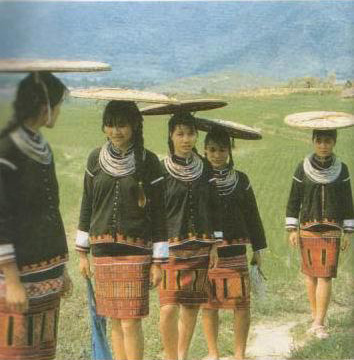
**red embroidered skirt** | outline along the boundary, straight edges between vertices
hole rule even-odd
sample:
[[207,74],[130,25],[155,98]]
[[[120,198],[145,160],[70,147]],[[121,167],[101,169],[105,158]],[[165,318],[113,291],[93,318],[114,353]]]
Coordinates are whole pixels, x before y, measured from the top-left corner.
[[246,254],[229,257],[220,257],[215,268],[209,270],[208,274],[209,282],[209,295],[208,302],[202,305],[203,308],[208,309],[250,309],[250,284]]
[[300,233],[300,247],[302,259],[302,272],[307,275],[314,277],[320,277],[327,278],[325,277],[335,278],[337,274],[337,270],[340,246],[341,231],[339,230],[322,231],[317,232],[301,230]]
[[0,360],[47,360],[55,358],[56,350],[58,322],[59,318],[60,298],[60,293],[47,296],[42,299],[31,299],[29,303],[29,309],[25,314],[12,312],[8,309],[4,298],[0,298]]
[[96,304],[97,313],[102,316],[119,319],[140,318],[147,316],[149,313],[149,291],[151,258],[150,254],[140,256],[125,256],[103,257],[93,257],[94,269]]
[[192,306],[197,306],[207,301],[207,276],[209,261],[209,256],[201,256],[203,257],[190,258],[186,259],[170,257],[169,262],[161,265],[163,274],[159,293],[161,306],[169,304],[180,304]]

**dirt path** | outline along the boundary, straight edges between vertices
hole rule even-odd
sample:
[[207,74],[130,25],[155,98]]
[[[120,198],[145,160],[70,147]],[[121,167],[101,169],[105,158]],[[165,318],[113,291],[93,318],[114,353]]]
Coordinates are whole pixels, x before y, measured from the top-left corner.
[[271,323],[259,324],[251,327],[250,338],[247,348],[247,355],[249,359],[260,359],[264,360],[269,359],[284,359],[289,356],[293,345],[293,339],[290,333],[291,328],[296,324],[294,321],[282,324]]
[[[290,354],[293,344],[293,339],[290,333],[290,329],[297,323],[293,322],[289,322],[281,324],[273,323],[269,322],[251,326],[251,329],[246,352],[247,359],[254,360],[278,360],[282,359],[285,360]],[[231,357],[224,357],[220,360],[229,360],[234,359]]]

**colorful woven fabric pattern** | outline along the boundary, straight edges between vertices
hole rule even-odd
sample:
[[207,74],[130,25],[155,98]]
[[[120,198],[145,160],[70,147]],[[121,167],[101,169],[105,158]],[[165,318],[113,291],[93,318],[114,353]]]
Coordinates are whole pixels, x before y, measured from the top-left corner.
[[160,287],[160,305],[174,304],[193,305],[199,305],[207,301],[207,276],[209,260],[208,255],[203,257],[185,259],[177,259],[170,256],[169,263],[162,264],[163,276]]
[[121,319],[136,318],[141,318],[147,316],[149,312],[149,284],[150,280],[149,276],[151,263],[151,255],[141,256],[126,256],[104,257],[94,257],[93,261],[95,269],[95,285],[97,314],[102,316]]
[[209,270],[208,274],[209,282],[209,298],[207,303],[202,305],[203,308],[212,309],[250,309],[250,285],[247,261],[247,255],[243,255],[228,257],[220,257],[216,267]]
[[42,299],[30,300],[29,311],[23,314],[8,311],[4,298],[0,299],[0,360],[47,360],[55,358],[57,338],[57,332],[59,316],[60,300],[59,294],[53,294]]
[[307,275],[314,277],[320,277],[327,278],[325,277],[335,278],[337,274],[337,270],[339,254],[341,231],[337,230],[314,232],[302,230],[300,232],[300,247],[302,259],[302,272]]

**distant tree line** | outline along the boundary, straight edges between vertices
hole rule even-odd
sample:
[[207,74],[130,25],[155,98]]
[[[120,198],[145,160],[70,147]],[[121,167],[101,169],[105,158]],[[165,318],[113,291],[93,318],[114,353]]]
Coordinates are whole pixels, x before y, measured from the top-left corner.
[[[287,87],[292,88],[327,88],[331,89],[332,88],[338,87],[337,81],[335,73],[330,73],[327,77],[323,78],[319,77],[298,77],[290,79],[287,83]],[[353,80],[348,79],[344,84],[345,89],[346,88],[351,88],[353,85]]]

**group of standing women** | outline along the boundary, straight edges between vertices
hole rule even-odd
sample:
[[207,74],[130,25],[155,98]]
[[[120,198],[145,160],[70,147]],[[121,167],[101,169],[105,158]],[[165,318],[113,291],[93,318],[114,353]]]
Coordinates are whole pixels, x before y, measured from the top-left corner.
[[[250,320],[250,284],[245,246],[250,243],[253,251],[251,263],[261,266],[260,251],[266,247],[265,235],[250,182],[246,174],[234,168],[230,135],[221,124],[213,126],[205,138],[203,158],[196,150],[198,120],[181,106],[170,119],[168,125],[168,155],[160,162],[156,155],[144,147],[142,113],[133,101],[112,100],[108,103],[103,114],[102,129],[107,138],[106,143],[89,154],[86,169],[76,247],[80,257],[80,273],[89,278],[93,267],[98,314],[112,319],[112,345],[116,360],[143,360],[144,345],[141,319],[149,314],[149,289],[158,286],[160,299],[160,328],[165,360],[185,360],[187,356],[200,306],[202,310],[202,321],[208,345],[208,359],[220,359],[217,344],[219,308],[234,310],[235,346],[235,359],[244,359]],[[51,149],[39,131],[42,126],[53,127],[65,92],[65,86],[49,72],[31,74],[20,83],[14,105],[14,117],[0,136],[0,359],[52,359],[55,354],[60,297],[71,288],[65,265],[67,254],[65,234],[59,211],[58,188]],[[345,231],[353,231],[353,213],[349,179],[344,165],[339,186],[330,184],[332,203],[336,203],[337,192],[347,199],[347,210],[341,212],[341,203],[335,206],[333,218],[338,229],[345,219]],[[306,202],[313,192],[308,193],[294,183],[292,191],[287,224],[295,228],[300,209],[306,209]],[[320,162],[314,172],[329,169]],[[316,325],[319,321],[318,307],[313,311]],[[315,213],[316,220],[325,215]],[[331,157],[329,168],[335,163]],[[299,183],[305,178],[295,177]]]

